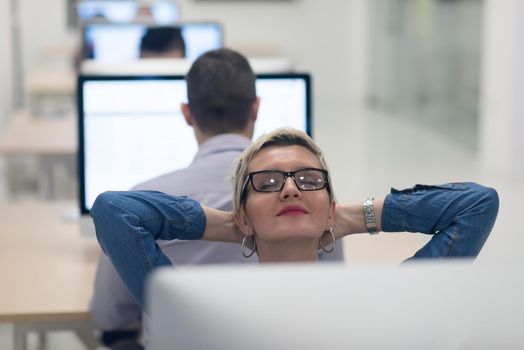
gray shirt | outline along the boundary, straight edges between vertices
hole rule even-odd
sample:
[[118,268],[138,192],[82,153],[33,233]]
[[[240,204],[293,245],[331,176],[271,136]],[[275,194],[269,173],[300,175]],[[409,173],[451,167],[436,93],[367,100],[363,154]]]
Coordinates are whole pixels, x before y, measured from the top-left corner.
[[[231,178],[233,167],[233,160],[240,155],[250,142],[248,138],[238,134],[220,134],[209,139],[201,145],[192,163],[189,167],[163,175],[138,185],[133,189],[148,190],[155,190],[174,195],[185,195],[198,200],[201,204],[218,209],[228,211],[232,210],[232,187]],[[117,330],[125,328],[141,319],[141,311],[127,290],[107,256],[101,255],[95,279],[94,292],[90,305],[90,313],[97,326],[104,330]],[[255,255],[251,258],[247,259],[242,256],[240,246],[236,244],[200,241],[178,241],[158,241],[159,245],[166,256],[171,260],[174,265],[232,263],[251,263],[259,261]],[[342,249],[338,249],[338,254],[327,256],[322,260],[343,260]]]

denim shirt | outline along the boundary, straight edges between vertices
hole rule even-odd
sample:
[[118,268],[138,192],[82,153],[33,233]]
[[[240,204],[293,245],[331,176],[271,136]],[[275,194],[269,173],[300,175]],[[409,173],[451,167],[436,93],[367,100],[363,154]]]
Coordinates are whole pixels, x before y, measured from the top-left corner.
[[[171,264],[170,260],[162,253],[156,241],[177,239],[194,240],[202,238],[206,224],[206,219],[203,209],[197,201],[186,197],[177,197],[154,191],[129,191],[125,192],[106,192],[98,196],[91,210],[96,229],[97,238],[104,252],[108,255],[122,279],[139,305],[144,308],[144,286],[147,276],[154,268]],[[467,257],[472,258],[478,255],[494,224],[498,210],[498,196],[496,190],[473,183],[454,183],[437,186],[417,185],[412,188],[401,190],[392,189],[385,199],[382,215],[382,232],[418,232],[433,235],[432,239],[410,259],[432,258]]]

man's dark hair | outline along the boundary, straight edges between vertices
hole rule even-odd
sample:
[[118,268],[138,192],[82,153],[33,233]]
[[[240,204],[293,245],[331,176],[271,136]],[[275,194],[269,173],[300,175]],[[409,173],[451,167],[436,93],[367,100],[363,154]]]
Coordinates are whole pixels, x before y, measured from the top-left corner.
[[149,27],[146,31],[141,40],[140,47],[140,53],[159,54],[163,54],[172,51],[180,51],[182,56],[185,57],[185,45],[184,40],[181,34],[181,30],[179,27],[163,26],[157,27]]
[[252,105],[256,98],[255,82],[256,77],[245,57],[232,50],[223,48],[203,53],[193,64],[186,77],[188,101],[191,112],[199,129],[206,133],[215,134],[227,133],[244,130],[247,125]]

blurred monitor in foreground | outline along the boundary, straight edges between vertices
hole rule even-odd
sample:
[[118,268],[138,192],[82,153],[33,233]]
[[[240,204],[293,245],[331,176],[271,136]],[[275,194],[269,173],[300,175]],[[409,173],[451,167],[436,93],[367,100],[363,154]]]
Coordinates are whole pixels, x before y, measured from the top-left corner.
[[[102,23],[88,23],[83,28],[83,43],[84,59],[92,59],[98,61],[120,63],[140,58],[140,49],[144,36],[154,27],[141,23],[112,24]],[[190,22],[180,24],[173,28],[180,31],[185,47],[185,57],[190,60],[194,60],[201,54],[207,51],[222,47],[223,43],[223,31],[220,24],[212,22]]]
[[165,268],[157,270],[149,281],[147,307],[151,320],[151,350],[176,349],[212,349],[216,350],[247,349],[253,350],[284,349],[319,350],[376,349],[418,350],[423,349],[524,349],[524,334],[521,329],[524,319],[524,303],[520,300],[524,290],[524,275],[513,270],[514,266],[480,266],[465,262],[433,262],[397,267],[348,267],[337,265],[267,265],[232,267]]
[[[186,83],[183,76],[80,76],[78,84],[80,207],[83,214],[88,213],[96,197],[105,190],[127,190],[144,181],[175,170],[184,168],[189,165],[197,151],[198,147],[192,128],[186,124],[180,110],[180,104],[187,101]],[[280,127],[289,126],[311,133],[311,122],[310,79],[307,74],[277,74],[273,75],[258,75],[256,83],[257,95],[262,99],[254,132],[254,138]]]

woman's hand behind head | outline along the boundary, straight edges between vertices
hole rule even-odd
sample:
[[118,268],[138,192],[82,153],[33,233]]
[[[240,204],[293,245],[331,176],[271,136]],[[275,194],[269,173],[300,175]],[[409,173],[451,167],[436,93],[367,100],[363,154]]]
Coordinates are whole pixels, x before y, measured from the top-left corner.
[[202,206],[206,216],[206,224],[203,240],[232,243],[238,243],[240,244],[244,236],[239,229],[235,222],[233,213]]

